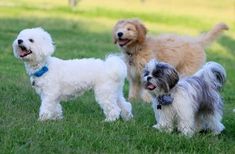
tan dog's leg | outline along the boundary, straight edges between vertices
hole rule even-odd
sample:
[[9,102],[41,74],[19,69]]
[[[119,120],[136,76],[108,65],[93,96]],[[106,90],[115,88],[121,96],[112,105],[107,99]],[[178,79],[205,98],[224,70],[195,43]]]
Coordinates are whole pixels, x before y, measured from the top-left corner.
[[143,88],[142,87],[140,95],[143,100],[144,101],[148,103],[151,103],[152,99],[152,98],[148,91]]
[[129,93],[128,100],[130,101],[136,99],[140,98],[139,97],[140,91],[140,86],[138,82],[130,78],[128,79],[129,81]]

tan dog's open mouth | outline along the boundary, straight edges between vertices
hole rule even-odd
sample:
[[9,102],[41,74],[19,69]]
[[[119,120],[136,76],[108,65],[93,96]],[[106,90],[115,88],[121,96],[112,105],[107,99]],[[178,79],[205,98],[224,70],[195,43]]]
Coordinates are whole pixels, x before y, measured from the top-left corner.
[[19,46],[19,47],[21,50],[19,54],[20,57],[22,58],[27,56],[33,52],[29,49],[28,49],[24,46]]
[[128,39],[123,39],[119,38],[118,41],[118,42],[121,47],[124,46],[130,42],[130,40]]

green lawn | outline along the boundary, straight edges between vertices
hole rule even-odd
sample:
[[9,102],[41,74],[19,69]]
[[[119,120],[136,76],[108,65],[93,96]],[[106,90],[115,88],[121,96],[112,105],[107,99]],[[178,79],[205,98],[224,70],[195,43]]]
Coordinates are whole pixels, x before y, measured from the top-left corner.
[[[1,0],[0,3],[0,153],[112,153],[173,153],[177,152],[182,153],[235,153],[235,115],[232,111],[235,106],[235,94],[234,90],[235,84],[235,13],[235,0],[196,0],[192,1],[184,0],[145,0],[145,4],[137,0],[80,0],[76,9],[70,9],[67,5],[67,0]],[[168,32],[194,36],[209,29],[218,22],[223,21],[230,26],[230,31],[226,32],[221,38],[207,49],[208,60],[212,60],[220,62],[227,70],[228,78],[222,93],[225,102],[224,117],[223,122],[226,129],[220,136],[213,136],[209,133],[205,134],[198,134],[190,139],[184,137],[177,133],[169,134],[158,132],[151,127],[155,122],[154,116],[150,104],[144,104],[140,102],[132,102],[133,106],[134,119],[129,122],[125,122],[121,120],[111,123],[103,123],[104,117],[101,110],[96,102],[92,92],[85,93],[82,97],[69,101],[63,103],[64,119],[60,121],[56,121],[40,122],[37,120],[40,103],[39,97],[31,87],[28,76],[26,74],[23,64],[13,56],[11,44],[21,29],[32,27],[42,27],[50,33],[56,44],[56,48],[55,56],[65,59],[91,57],[104,58],[107,53],[114,52],[118,52],[118,48],[112,43],[111,32],[112,34],[112,27],[119,18],[139,17],[145,23],[149,30],[149,33],[155,34],[166,33]],[[127,96],[128,86],[128,82],[125,86],[125,96]]]

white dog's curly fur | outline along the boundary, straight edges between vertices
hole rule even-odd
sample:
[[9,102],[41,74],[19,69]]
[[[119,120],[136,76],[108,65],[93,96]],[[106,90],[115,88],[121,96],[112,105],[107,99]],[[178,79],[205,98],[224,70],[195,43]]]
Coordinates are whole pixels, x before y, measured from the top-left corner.
[[25,29],[21,31],[16,39],[13,43],[13,51],[15,56],[24,62],[27,73],[30,77],[32,85],[41,98],[41,103],[39,116],[39,120],[60,119],[63,117],[60,101],[82,94],[86,90],[93,89],[97,100],[103,111],[106,117],[105,121],[114,121],[121,116],[124,120],[128,120],[132,118],[131,110],[132,110],[131,104],[125,100],[122,93],[125,78],[127,73],[127,69],[125,63],[117,56],[108,56],[105,61],[91,58],[87,59],[63,60],[55,57],[51,57],[55,49],[50,34],[49,34],[41,28],[33,28],[31,29]]
[[152,60],[145,66],[143,77],[143,81],[145,88],[149,90],[153,98],[153,107],[157,123],[154,127],[162,131],[171,132],[174,128],[175,123],[177,128],[177,129],[184,134],[188,136],[192,136],[195,132],[207,129],[211,130],[215,134],[219,134],[226,127],[221,123],[223,111],[223,102],[219,92],[225,82],[226,78],[226,73],[223,67],[219,64],[215,62],[209,62],[204,65],[198,72],[191,77],[187,77],[179,80],[179,76],[174,67],[168,64],[163,62],[159,62]]

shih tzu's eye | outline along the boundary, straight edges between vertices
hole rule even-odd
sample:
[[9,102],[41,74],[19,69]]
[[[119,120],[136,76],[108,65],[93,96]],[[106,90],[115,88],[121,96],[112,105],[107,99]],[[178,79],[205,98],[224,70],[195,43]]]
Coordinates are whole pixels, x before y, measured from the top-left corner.
[[132,30],[130,29],[132,28],[127,28],[128,31]]
[[29,40],[32,44],[34,41],[33,39],[29,39]]
[[144,71],[144,76],[148,76],[149,75],[149,71]]
[[159,77],[161,73],[161,71],[160,70],[157,70],[153,71],[152,75],[155,77]]

